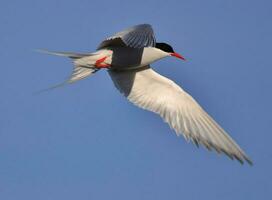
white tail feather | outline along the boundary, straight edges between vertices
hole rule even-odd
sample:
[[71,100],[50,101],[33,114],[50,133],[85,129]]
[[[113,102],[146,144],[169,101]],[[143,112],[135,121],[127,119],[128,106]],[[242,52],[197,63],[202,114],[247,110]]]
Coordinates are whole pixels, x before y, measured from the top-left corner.
[[53,89],[78,81],[87,77],[93,74],[99,70],[99,69],[94,66],[93,63],[94,65],[96,59],[97,53],[89,53],[85,54],[81,53],[63,52],[56,52],[44,50],[37,50],[37,51],[48,54],[52,55],[68,57],[72,59],[73,61],[74,67],[72,73],[68,79],[62,83],[56,85],[38,92],[36,93],[39,93]]

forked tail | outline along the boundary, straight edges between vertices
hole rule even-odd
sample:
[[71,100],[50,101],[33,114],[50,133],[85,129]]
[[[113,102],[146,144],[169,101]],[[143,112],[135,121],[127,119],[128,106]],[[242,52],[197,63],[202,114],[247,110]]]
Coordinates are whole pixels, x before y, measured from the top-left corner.
[[46,91],[62,86],[72,83],[85,78],[93,74],[99,70],[99,69],[92,65],[82,65],[80,61],[79,63],[78,60],[84,57],[93,56],[97,54],[89,53],[82,54],[84,53],[63,52],[56,52],[44,50],[37,50],[40,52],[52,55],[67,57],[72,59],[74,65],[72,73],[68,79],[62,83],[56,85],[38,92],[39,93],[45,91]]

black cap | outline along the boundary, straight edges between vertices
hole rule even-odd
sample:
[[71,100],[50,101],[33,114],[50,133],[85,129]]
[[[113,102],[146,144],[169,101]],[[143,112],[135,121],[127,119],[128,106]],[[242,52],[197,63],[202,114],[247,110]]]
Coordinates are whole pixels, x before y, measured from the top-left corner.
[[173,49],[169,44],[165,43],[156,43],[156,46],[155,47],[162,50],[163,51],[170,53],[174,53],[174,50]]

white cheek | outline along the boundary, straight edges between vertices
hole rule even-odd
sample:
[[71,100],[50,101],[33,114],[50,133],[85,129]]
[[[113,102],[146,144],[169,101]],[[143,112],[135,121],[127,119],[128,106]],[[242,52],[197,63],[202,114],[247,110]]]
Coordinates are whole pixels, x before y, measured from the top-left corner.
[[141,65],[144,66],[152,63],[158,60],[167,56],[168,56],[168,54],[162,51],[155,48],[149,47],[151,48],[145,48],[143,54],[141,62]]

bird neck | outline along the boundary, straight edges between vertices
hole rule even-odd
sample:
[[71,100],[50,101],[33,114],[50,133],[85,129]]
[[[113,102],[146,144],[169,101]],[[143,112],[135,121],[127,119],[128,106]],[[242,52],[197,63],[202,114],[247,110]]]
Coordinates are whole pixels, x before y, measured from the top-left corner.
[[146,64],[147,65],[152,63],[156,61],[165,57],[169,56],[169,53],[163,51],[157,48],[153,47],[145,47],[143,53],[142,60],[142,64]]

